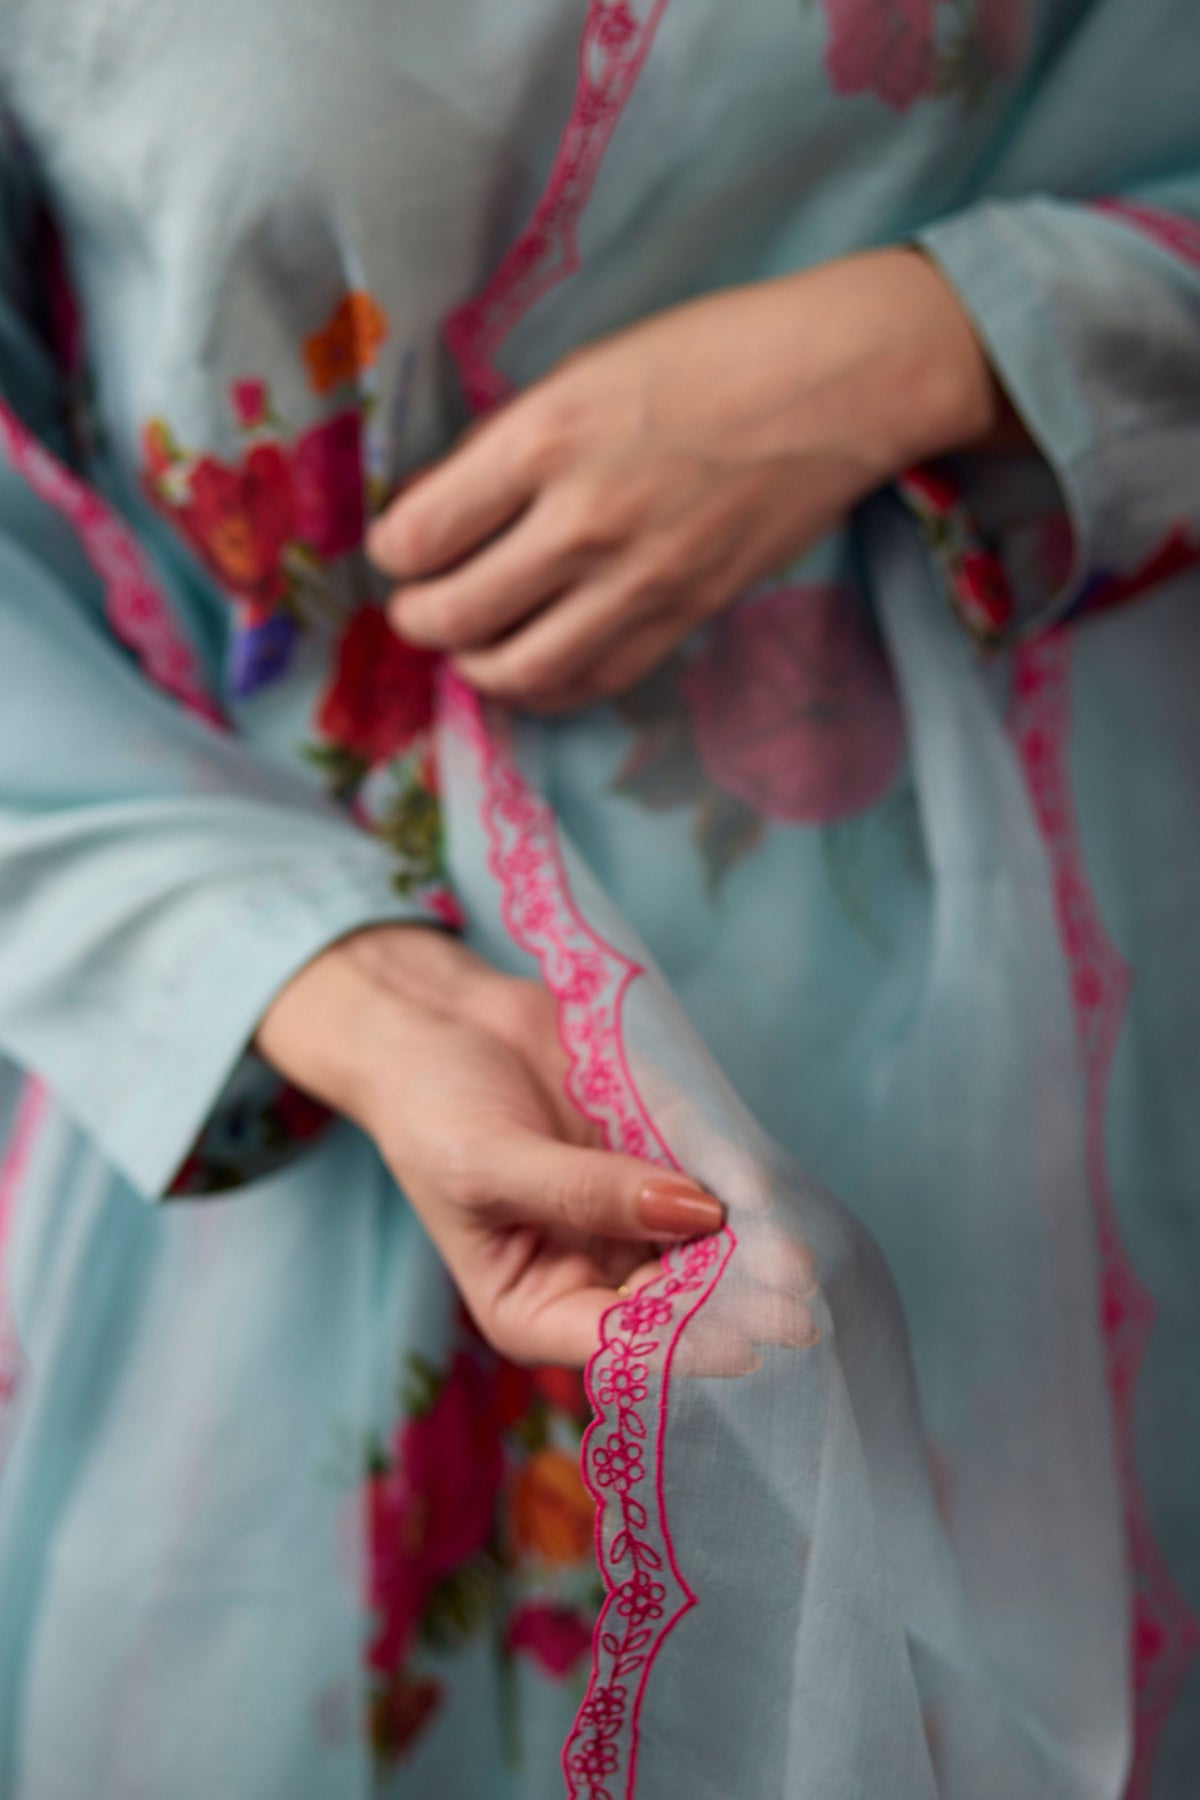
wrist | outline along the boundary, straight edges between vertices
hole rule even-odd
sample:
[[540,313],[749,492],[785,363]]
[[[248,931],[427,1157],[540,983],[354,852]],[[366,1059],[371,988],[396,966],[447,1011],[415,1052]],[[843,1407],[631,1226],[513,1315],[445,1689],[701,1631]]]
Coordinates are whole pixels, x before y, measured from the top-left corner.
[[405,924],[368,927],[336,942],[297,973],[277,995],[259,1025],[254,1044],[263,1057],[283,1077],[370,1132],[381,1073],[386,1069],[392,1079],[406,1056],[420,1054],[413,1041],[423,1022],[455,1016],[467,1007],[471,985],[485,965],[454,938],[435,927]]
[[867,438],[874,467],[872,487],[883,485],[912,465],[979,446],[995,433],[1005,411],[1004,398],[971,321],[955,291],[923,251],[903,247],[856,258],[873,294],[875,325],[873,353],[847,368],[844,392],[836,399],[842,418],[857,419]]

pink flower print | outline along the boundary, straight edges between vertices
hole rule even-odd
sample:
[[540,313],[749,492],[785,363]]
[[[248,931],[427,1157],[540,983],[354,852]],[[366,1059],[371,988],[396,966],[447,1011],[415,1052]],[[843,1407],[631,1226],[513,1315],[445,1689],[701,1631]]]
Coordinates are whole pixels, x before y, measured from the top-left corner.
[[637,1441],[618,1432],[612,1432],[603,1445],[594,1449],[592,1456],[594,1474],[597,1484],[623,1494],[643,1479],[645,1474],[642,1449]]
[[933,20],[935,0],[824,0],[831,34],[825,60],[835,91],[845,95],[870,92],[898,111],[904,111],[935,91],[937,71]]
[[545,1674],[560,1679],[569,1674],[590,1646],[592,1633],[589,1622],[568,1608],[529,1604],[520,1608],[513,1617],[507,1635],[509,1649],[530,1655]]
[[345,411],[309,429],[297,440],[291,461],[295,497],[297,534],[321,559],[332,560],[359,546],[363,536],[365,505],[360,419],[356,412]]
[[748,601],[723,617],[707,646],[682,679],[698,752],[707,774],[720,787],[766,817],[794,824],[828,823],[862,813],[883,797],[899,769],[904,747],[904,721],[886,655],[853,590],[830,585],[796,585]]

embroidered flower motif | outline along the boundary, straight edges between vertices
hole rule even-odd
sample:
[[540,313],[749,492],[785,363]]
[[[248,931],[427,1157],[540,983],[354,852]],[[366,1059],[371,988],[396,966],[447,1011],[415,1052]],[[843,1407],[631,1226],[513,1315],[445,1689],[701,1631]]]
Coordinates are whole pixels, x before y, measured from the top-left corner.
[[432,722],[434,657],[406,643],[391,630],[382,611],[369,606],[353,614],[339,644],[332,682],[317,713],[317,728],[340,749],[370,765],[385,761],[409,746]]
[[592,1633],[589,1621],[567,1607],[534,1604],[521,1607],[513,1616],[505,1639],[510,1650],[529,1654],[545,1674],[560,1679],[570,1674],[590,1646]]
[[661,1619],[667,1592],[665,1584],[654,1580],[644,1571],[639,1569],[630,1580],[618,1590],[616,1604],[617,1610],[633,1628]]
[[555,1448],[543,1448],[530,1457],[520,1469],[514,1482],[510,1505],[510,1526],[514,1544],[519,1553],[532,1555],[549,1564],[562,1567],[590,1558],[593,1549],[595,1510],[582,1481],[577,1457]]
[[581,1710],[579,1718],[603,1733],[619,1726],[624,1717],[628,1701],[628,1690],[620,1683],[595,1688]]
[[646,1363],[633,1358],[627,1345],[619,1341],[613,1345],[610,1359],[605,1363],[597,1385],[597,1399],[603,1407],[615,1406],[620,1407],[636,1405],[646,1398],[648,1391],[648,1369]]
[[831,33],[825,61],[835,90],[844,95],[871,92],[900,112],[908,109],[935,90],[937,67],[934,38],[934,0],[824,0]]
[[622,1305],[619,1316],[621,1330],[632,1336],[638,1336],[669,1324],[673,1316],[673,1306],[669,1298],[643,1292]]
[[340,300],[325,326],[304,340],[303,356],[313,388],[320,394],[328,393],[341,384],[352,381],[372,366],[388,333],[388,317],[371,295],[363,291],[351,291]]
[[605,1439],[603,1445],[593,1447],[592,1458],[595,1479],[600,1486],[613,1489],[619,1493],[627,1493],[630,1487],[643,1480],[645,1473],[641,1446],[635,1439],[613,1432]]

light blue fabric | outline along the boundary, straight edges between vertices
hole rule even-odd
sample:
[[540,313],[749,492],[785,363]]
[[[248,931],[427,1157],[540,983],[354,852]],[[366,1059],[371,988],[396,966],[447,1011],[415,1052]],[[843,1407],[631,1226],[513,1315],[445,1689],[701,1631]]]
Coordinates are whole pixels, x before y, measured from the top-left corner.
[[[595,934],[649,971],[629,989],[626,1050],[662,1140],[727,1198],[742,1244],[693,1335],[735,1333],[757,1243],[813,1252],[820,1340],[734,1382],[681,1379],[651,1355],[648,1406],[671,1391],[661,1479],[680,1567],[699,1596],[646,1677],[637,1745],[624,1712],[613,1800],[858,1800],[1185,1800],[1200,1783],[1200,1427],[1198,659],[1200,655],[1200,18],[1190,0],[1031,0],[1009,6],[790,0],[391,5],[382,0],[8,0],[0,38],[0,400],[127,521],[229,732],[155,691],[71,522],[0,455],[0,1256],[20,1361],[0,1480],[0,1791],[16,1800],[352,1800],[376,1794],[538,1800],[564,1791],[557,1757],[585,1688],[599,1582],[569,1474],[584,1422],[564,1389],[499,1372],[464,1322],[430,1245],[368,1143],[340,1122],[322,1131],[244,1050],[269,997],[325,943],[374,920],[452,920],[506,968],[537,966],[504,926],[477,759],[443,719],[437,789],[422,668],[382,662],[359,517],[464,426],[472,370],[523,385],[588,338],[722,283],[754,280],[880,242],[918,241],[957,288],[1044,462],[963,461],[955,475],[1013,575],[1018,608],[985,659],[955,618],[956,573],[890,495],[695,639],[665,674],[623,704],[516,730],[514,758],[553,810],[575,903]],[[442,335],[520,239],[556,169],[571,221],[538,282]],[[39,198],[58,220],[85,327],[82,373],[49,354]],[[1161,580],[1048,639],[1051,624],[1143,571]],[[1050,550],[1062,502],[1073,525],[1073,568]],[[820,670],[831,643],[851,673],[831,698]],[[888,27],[937,31],[915,63]],[[592,139],[579,67],[603,86]]]

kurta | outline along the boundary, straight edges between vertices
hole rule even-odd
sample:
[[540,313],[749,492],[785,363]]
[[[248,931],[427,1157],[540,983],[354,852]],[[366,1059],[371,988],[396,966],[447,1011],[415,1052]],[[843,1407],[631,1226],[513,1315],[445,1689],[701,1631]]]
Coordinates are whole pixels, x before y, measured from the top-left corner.
[[[4,0],[0,37],[0,1345],[0,1791],[16,1800],[352,1800],[367,1794],[535,1800],[548,1796],[946,1800],[1183,1800],[1200,1786],[1200,831],[1200,106],[1200,18],[1189,0],[341,0]],[[361,545],[366,520],[471,418],[596,336],[697,294],[899,241],[920,243],[957,290],[1040,455],[918,471],[700,632],[635,693],[549,724],[499,716],[389,631]],[[729,1231],[671,1259],[645,1299],[613,1310],[589,1378],[499,1364],[472,1328],[422,1229],[367,1139],[279,1081],[247,1048],[269,998],[320,949],[359,926],[433,921],[557,993],[579,1102],[618,1144],[701,1175],[729,1205]],[[773,1347],[739,1380],[689,1375],[685,1347],[748,1291],[755,1247],[786,1239],[813,1259],[810,1341]]]

